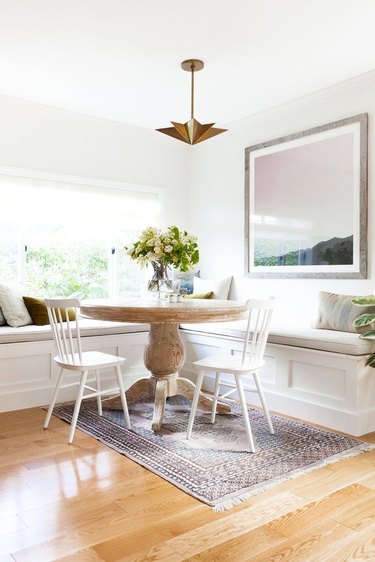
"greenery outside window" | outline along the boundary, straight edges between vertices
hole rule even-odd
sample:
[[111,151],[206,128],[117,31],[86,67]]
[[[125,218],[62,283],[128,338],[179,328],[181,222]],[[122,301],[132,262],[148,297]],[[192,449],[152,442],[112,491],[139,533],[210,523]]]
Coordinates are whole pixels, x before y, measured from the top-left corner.
[[117,182],[108,182],[86,178],[75,178],[30,172],[0,173],[0,192],[2,204],[0,228],[0,283],[21,286],[25,294],[42,297],[75,295],[81,298],[98,298],[139,295],[142,285],[146,280],[147,273],[139,268],[125,253],[123,248],[131,243],[148,224],[159,225],[161,209],[161,190],[154,188],[131,186]]

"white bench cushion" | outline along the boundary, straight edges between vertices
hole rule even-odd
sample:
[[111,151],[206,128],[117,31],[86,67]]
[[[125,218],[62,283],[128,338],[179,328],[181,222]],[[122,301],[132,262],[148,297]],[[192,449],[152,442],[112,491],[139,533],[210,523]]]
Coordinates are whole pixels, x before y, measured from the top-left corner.
[[[271,325],[271,329],[268,339],[269,343],[326,351],[334,353],[353,355],[357,356],[366,355],[374,350],[374,342],[370,340],[361,339],[358,334],[353,333],[330,330],[319,329],[306,326],[302,327],[282,326],[280,327]],[[237,321],[233,322],[190,324],[182,324],[180,329],[196,332],[221,335],[235,338],[244,339],[246,328],[246,321]]]
[[[114,322],[86,319],[80,319],[80,331],[82,337],[108,335],[125,333],[145,332],[149,332],[149,324],[143,324]],[[38,341],[53,340],[50,325],[36,326],[38,325],[28,325],[20,327],[0,326],[0,343],[12,343]]]

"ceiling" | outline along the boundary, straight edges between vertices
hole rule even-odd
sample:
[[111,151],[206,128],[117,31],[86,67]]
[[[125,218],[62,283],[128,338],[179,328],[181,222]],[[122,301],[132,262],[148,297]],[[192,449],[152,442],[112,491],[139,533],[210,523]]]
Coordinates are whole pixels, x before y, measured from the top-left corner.
[[0,94],[146,128],[167,127],[170,120],[184,122],[190,118],[190,74],[180,68],[181,61],[188,58],[201,58],[206,67],[195,76],[195,117],[203,123],[214,122],[219,127],[368,71],[375,68],[375,45],[374,38],[375,0],[10,0],[0,0]]

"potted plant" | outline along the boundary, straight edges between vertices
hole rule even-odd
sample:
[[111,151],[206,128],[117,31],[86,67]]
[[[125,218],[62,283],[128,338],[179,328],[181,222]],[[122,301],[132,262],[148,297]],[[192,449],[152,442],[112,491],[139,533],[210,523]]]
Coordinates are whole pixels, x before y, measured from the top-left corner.
[[[354,322],[354,326],[358,329],[362,329],[363,331],[360,336],[362,338],[369,338],[374,339],[375,333],[375,313],[367,311],[366,312],[357,317]],[[352,303],[360,307],[367,307],[371,306],[375,307],[375,296],[364,297],[358,297],[352,300]],[[368,356],[365,364],[374,368],[375,368],[375,351]]]

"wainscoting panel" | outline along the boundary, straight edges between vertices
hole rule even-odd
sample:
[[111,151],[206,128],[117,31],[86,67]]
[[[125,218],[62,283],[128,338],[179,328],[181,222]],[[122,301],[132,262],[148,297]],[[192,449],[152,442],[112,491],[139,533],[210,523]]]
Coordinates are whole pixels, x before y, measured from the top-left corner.
[[289,388],[297,392],[308,394],[315,396],[339,399],[344,401],[346,398],[346,371],[343,369],[324,367],[324,370],[321,365],[311,364],[301,361],[290,361],[289,366]]
[[[59,368],[53,360],[55,353],[54,343],[51,339],[45,341],[13,343],[0,345],[0,412],[9,411],[45,405],[49,403],[59,372]],[[122,356],[127,359],[123,367],[125,389],[131,386],[137,379],[150,375],[143,364],[143,350],[148,336],[147,332],[128,333],[96,336],[82,338],[83,350],[95,350]],[[110,386],[115,378],[113,368],[103,372],[102,381],[103,388]],[[76,394],[75,387],[61,391],[61,401],[74,399]],[[66,381],[75,379],[74,374],[67,374]]]
[[[370,432],[375,430],[375,381],[374,370],[365,366],[365,356],[353,356],[279,344],[268,344],[266,348],[265,366],[261,372],[263,386],[270,409],[276,413],[284,414],[357,436]],[[181,334],[188,348],[187,360],[181,374],[194,381],[196,374],[192,361],[216,352],[239,353],[242,348],[242,340],[238,338],[184,329]],[[213,386],[213,377],[208,377],[205,386],[210,390]],[[249,392],[247,397],[250,404],[259,405],[254,402],[254,394]]]

